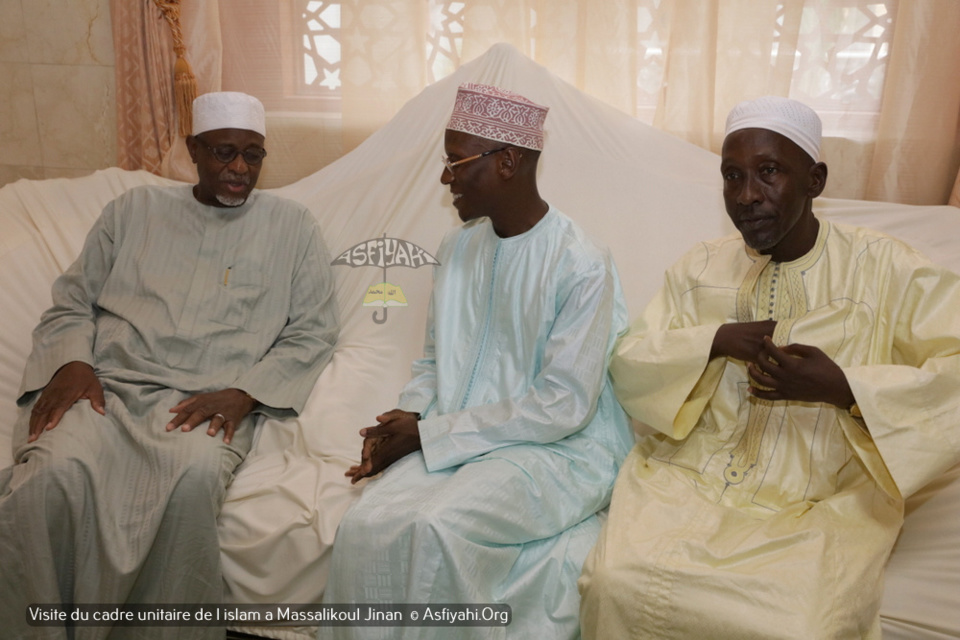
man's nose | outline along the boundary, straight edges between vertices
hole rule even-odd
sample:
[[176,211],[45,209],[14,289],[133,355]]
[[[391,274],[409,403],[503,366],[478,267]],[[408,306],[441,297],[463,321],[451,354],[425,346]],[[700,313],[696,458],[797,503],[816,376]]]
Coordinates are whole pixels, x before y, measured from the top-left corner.
[[743,181],[737,197],[738,204],[745,205],[750,205],[762,201],[763,197],[761,187],[757,184],[758,177],[754,176],[747,176]]
[[444,166],[441,173],[440,180],[443,185],[447,185],[453,182],[455,178],[454,174],[448,167]]
[[239,174],[243,174],[249,172],[249,166],[244,159],[242,153],[238,153],[237,156],[230,161],[227,166],[232,171]]

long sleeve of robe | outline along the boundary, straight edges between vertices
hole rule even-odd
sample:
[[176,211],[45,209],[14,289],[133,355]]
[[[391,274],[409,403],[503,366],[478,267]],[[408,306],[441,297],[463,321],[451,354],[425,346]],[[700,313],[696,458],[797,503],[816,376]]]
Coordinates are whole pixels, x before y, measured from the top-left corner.
[[[423,450],[401,459],[372,481],[340,522],[325,602],[405,602],[506,603],[512,607],[513,620],[507,628],[458,628],[458,638],[573,638],[579,633],[576,581],[584,558],[599,532],[597,512],[607,504],[612,481],[633,440],[626,417],[613,395],[606,366],[617,335],[626,327],[626,310],[610,253],[593,245],[568,217],[553,208],[529,232],[506,239],[498,238],[486,218],[451,233],[439,251],[424,356],[413,365],[413,378],[401,395],[400,408],[421,413],[420,430]],[[445,637],[449,630],[429,629],[320,628],[319,637]]]
[[[609,520],[583,577],[585,635],[597,638],[628,631],[635,637],[815,637],[875,637],[879,632],[878,612],[883,564],[901,526],[903,499],[960,461],[960,314],[960,279],[894,239],[877,233],[822,221],[814,249],[793,263],[776,263],[746,248],[738,235],[696,247],[667,273],[665,286],[619,345],[610,367],[618,397],[630,415],[660,432],[638,443],[617,481]],[[776,319],[774,343],[818,346],[843,369],[864,418],[829,404],[761,401],[749,394],[745,363],[725,357],[707,361],[715,332],[724,323]],[[621,600],[642,603],[629,613],[611,614]]]

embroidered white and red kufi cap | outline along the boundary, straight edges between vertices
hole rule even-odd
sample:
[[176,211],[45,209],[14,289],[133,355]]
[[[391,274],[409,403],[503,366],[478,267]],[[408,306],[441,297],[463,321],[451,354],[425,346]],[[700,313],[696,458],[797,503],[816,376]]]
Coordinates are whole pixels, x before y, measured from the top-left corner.
[[253,131],[266,137],[265,113],[263,105],[256,97],[240,92],[225,91],[202,94],[195,99],[192,106],[193,124],[193,135],[217,129],[241,129]]
[[821,120],[814,110],[805,104],[796,100],[775,96],[767,96],[742,102],[734,107],[728,116],[726,124],[726,135],[742,129],[753,128],[767,129],[783,135],[795,143],[808,154],[815,162],[819,161],[822,132]]
[[544,141],[543,126],[548,111],[548,107],[537,104],[516,93],[493,86],[473,83],[464,83],[459,87],[452,115],[446,128],[524,148],[542,151]]

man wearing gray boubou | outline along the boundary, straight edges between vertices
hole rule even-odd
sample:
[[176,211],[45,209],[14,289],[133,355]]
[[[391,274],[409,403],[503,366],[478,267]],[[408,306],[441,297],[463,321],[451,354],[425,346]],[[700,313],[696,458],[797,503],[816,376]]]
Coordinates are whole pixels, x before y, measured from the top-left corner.
[[[199,96],[193,104],[194,134],[185,141],[199,174],[196,186],[135,187],[108,204],[88,235],[79,257],[53,285],[53,303],[35,330],[18,402],[22,408],[14,438],[14,465],[0,473],[0,628],[19,637],[72,637],[72,629],[28,626],[25,621],[27,604],[220,603],[223,589],[216,521],[226,487],[250,447],[257,416],[296,416],[330,357],[339,329],[329,257],[313,215],[302,205],[254,190],[265,155],[265,111],[257,98],[242,93],[222,92]],[[136,630],[144,637],[223,638],[223,629],[204,627],[160,627]],[[110,627],[90,627],[83,637],[106,637]]]

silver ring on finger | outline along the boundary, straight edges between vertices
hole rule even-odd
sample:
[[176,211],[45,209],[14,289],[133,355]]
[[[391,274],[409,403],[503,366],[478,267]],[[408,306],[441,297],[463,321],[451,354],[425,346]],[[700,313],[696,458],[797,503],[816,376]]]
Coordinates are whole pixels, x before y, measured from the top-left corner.
[[215,412],[214,417],[218,417],[222,420],[221,421],[225,422],[226,420],[224,415],[220,413],[216,413]]

